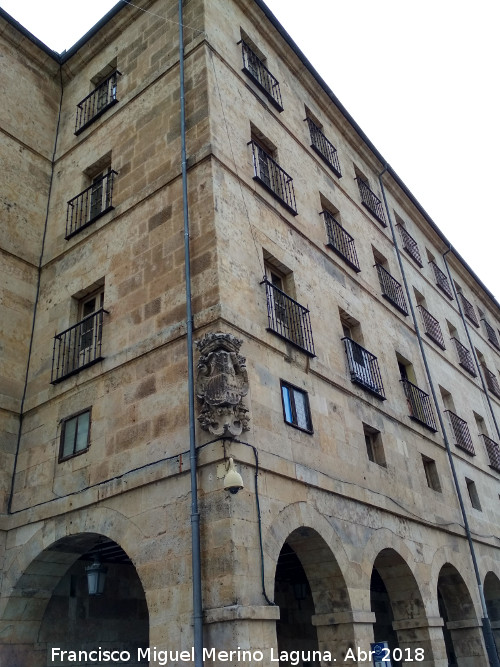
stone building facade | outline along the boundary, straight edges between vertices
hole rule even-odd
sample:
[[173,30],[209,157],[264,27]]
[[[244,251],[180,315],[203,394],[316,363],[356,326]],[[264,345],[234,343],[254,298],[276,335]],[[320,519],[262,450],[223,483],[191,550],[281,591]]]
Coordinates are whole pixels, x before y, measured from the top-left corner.
[[[260,0],[185,0],[183,7],[189,236],[194,337],[197,465],[205,664],[266,665],[283,650],[292,656],[280,664],[349,664],[372,665],[365,654],[372,642],[387,641],[395,664],[482,666],[490,664],[483,632],[489,623],[500,647],[500,429],[500,306],[450,244]],[[169,650],[168,665],[187,664],[180,653],[193,647],[187,330],[177,2],[139,0],[133,5],[121,3],[68,52],[56,55],[1,10],[0,247],[0,664],[12,667],[96,664],[89,655],[74,660],[62,651],[103,649],[131,654],[123,664],[161,664],[160,651]],[[108,569],[104,595],[88,596],[85,571],[96,558]],[[223,487],[231,458],[244,488],[234,495]],[[249,651],[226,660],[217,651]]]

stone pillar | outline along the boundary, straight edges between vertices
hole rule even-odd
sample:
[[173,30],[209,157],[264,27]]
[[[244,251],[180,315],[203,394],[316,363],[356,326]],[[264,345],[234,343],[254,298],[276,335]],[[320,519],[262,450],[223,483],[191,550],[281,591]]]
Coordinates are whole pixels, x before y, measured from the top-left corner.
[[[317,614],[312,617],[312,623],[317,629],[318,645],[321,652],[329,651],[332,655],[332,665],[356,665],[356,667],[373,667],[373,662],[369,658],[370,645],[373,640],[373,625],[375,621],[375,613],[363,611],[352,611],[327,614]],[[322,667],[330,667],[330,663],[323,661]]]
[[[280,616],[280,606],[249,606],[235,605],[205,610],[204,621],[204,631],[205,663],[206,667],[239,667],[243,664],[247,667],[267,667],[280,664],[276,662],[271,661],[278,658],[276,623]],[[224,654],[219,655],[223,650],[236,652],[227,660]]]
[[481,626],[481,622],[476,619],[467,619],[455,621],[447,621],[446,626],[450,633],[457,660],[458,667],[476,667],[479,665],[488,665],[488,659],[484,643]]
[[[446,654],[446,650],[443,637],[442,628],[444,623],[442,617],[427,618],[429,617],[418,617],[416,618],[406,619],[393,622],[392,627],[396,631],[398,638],[398,644],[403,653],[403,660],[414,661],[419,657],[418,664],[424,667],[447,667],[448,664]],[[423,653],[420,652],[416,653],[417,649],[422,649]],[[420,661],[420,656],[424,656],[424,660]]]

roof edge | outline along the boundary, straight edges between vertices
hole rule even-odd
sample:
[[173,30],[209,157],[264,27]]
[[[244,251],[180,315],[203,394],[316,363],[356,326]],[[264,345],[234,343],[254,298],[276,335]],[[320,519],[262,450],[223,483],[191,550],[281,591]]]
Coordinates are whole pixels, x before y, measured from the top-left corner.
[[45,53],[54,59],[57,64],[61,62],[60,54],[53,50],[29,31],[20,23],[4,10],[0,6],[0,18],[2,18],[24,36],[30,40],[33,44],[39,48]]

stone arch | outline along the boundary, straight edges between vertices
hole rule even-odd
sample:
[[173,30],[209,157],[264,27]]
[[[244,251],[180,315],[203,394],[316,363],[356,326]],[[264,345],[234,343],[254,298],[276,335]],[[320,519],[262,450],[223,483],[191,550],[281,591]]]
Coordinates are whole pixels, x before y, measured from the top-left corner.
[[[305,503],[296,503],[285,508],[276,519],[266,535],[266,550],[269,569],[273,579],[271,590],[275,591],[275,601],[280,607],[281,619],[277,625],[277,645],[279,650],[310,650],[331,651],[336,655],[345,655],[347,649],[355,644],[350,597],[343,572],[348,567],[348,561],[341,541],[326,518]],[[319,664],[310,657],[303,657],[306,662],[311,659],[311,664]],[[295,587],[302,593],[299,597]]]
[[489,618],[497,650],[500,655],[500,578],[491,570],[486,573],[483,586],[485,600]]
[[[4,593],[0,610],[0,633],[1,653],[12,666],[28,664],[38,667],[48,662],[47,652],[52,645],[64,646],[69,636],[74,638],[74,648],[80,648],[84,638],[79,634],[86,621],[99,612],[95,600],[90,600],[86,586],[85,566],[91,562],[88,555],[99,543],[101,556],[108,571],[108,592],[102,598],[100,609],[107,607],[106,621],[93,621],[104,643],[107,639],[102,633],[106,630],[110,636],[113,610],[118,615],[127,605],[138,610],[135,618],[138,641],[137,645],[147,644],[149,629],[148,605],[140,577],[131,559],[116,538],[124,537],[127,545],[132,546],[131,535],[140,532],[119,513],[101,509],[91,512],[86,517],[81,514],[74,518],[69,515],[48,521],[43,527],[38,529],[24,545],[18,548],[18,552],[5,572]],[[126,640],[134,643],[135,630]],[[135,552],[141,542],[137,538]],[[78,618],[68,612],[71,608]],[[113,535],[105,534],[104,529]]]
[[450,665],[486,664],[487,660],[480,624],[477,616],[473,599],[468,586],[457,568],[451,562],[445,562],[440,569],[437,581],[437,595],[440,613],[443,620],[443,634],[446,650],[447,658]]

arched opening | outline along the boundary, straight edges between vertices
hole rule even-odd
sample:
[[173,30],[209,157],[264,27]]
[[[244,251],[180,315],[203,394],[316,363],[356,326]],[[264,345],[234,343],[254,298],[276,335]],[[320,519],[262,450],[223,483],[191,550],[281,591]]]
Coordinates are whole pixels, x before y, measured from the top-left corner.
[[[289,535],[280,552],[275,573],[275,602],[280,608],[280,619],[277,623],[277,643],[279,652],[299,651],[301,659],[300,665],[320,665],[317,652],[329,651],[339,659],[353,644],[352,626],[333,621],[333,614],[351,610],[350,606],[346,586],[338,564],[328,546],[315,530],[305,527],[296,530]],[[327,613],[329,618],[325,620]]]
[[484,593],[488,614],[490,621],[497,650],[500,655],[500,579],[492,572],[488,572],[484,581]]
[[[89,657],[89,652],[96,650],[125,652],[131,656],[127,660],[128,667],[137,667],[140,663],[139,648],[147,648],[149,641],[149,617],[144,591],[135,567],[128,556],[118,544],[98,534],[80,534],[57,541],[35,558],[18,581],[8,601],[3,618],[9,621],[8,630],[0,639],[2,655],[9,656],[8,664],[14,666],[28,664],[32,667],[43,667],[47,664],[69,665],[84,664],[96,664],[96,653]],[[105,586],[101,595],[89,595],[86,568],[97,559],[105,570]]]
[[380,552],[375,560],[371,577],[370,590],[371,610],[375,615],[374,642],[386,642],[391,652],[393,667],[403,664],[406,656],[415,659],[415,649],[422,649],[426,661],[432,660],[433,655],[427,619],[421,594],[416,581],[408,565],[400,555],[392,549],[385,549]]
[[463,665],[480,664],[487,659],[483,647],[481,631],[476,616],[473,603],[468,589],[463,579],[455,567],[447,562],[440,570],[437,587],[439,610],[444,623],[443,628],[443,635],[449,667],[459,667]]

